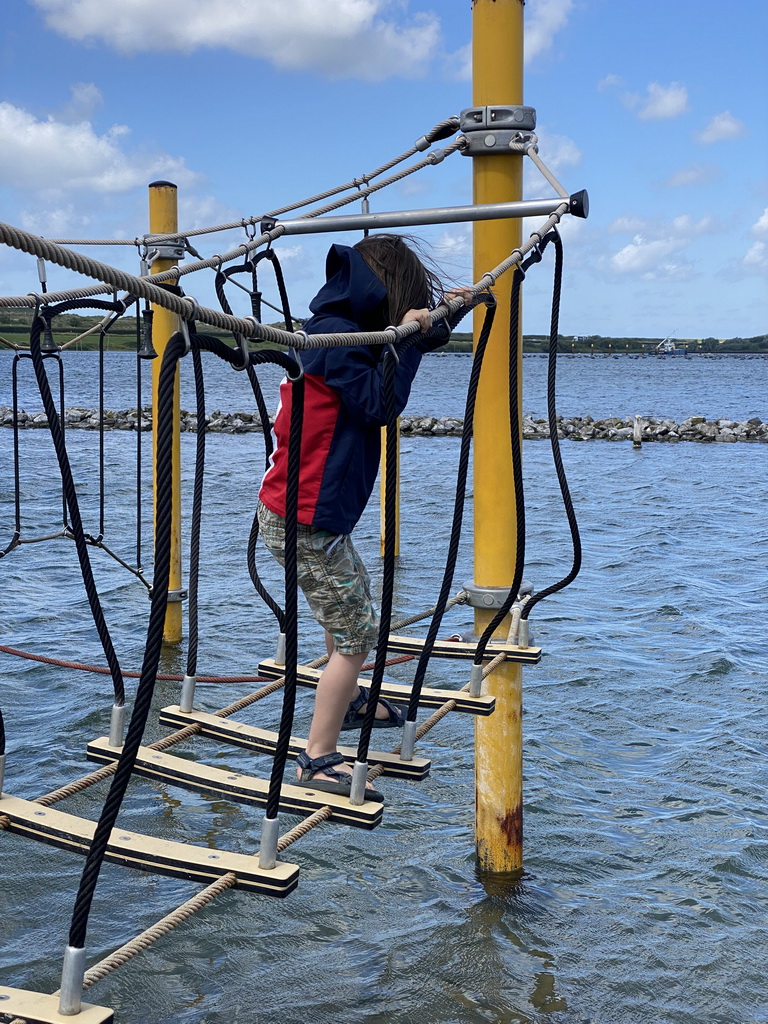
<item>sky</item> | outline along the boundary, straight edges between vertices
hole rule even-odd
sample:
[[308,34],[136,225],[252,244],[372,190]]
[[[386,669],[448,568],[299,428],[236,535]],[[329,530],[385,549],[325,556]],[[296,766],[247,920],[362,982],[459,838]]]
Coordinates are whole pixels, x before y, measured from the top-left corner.
[[[436,123],[472,105],[471,62],[472,3],[465,0],[37,0],[3,0],[0,58],[0,220],[47,237],[134,238],[147,232],[147,184],[163,178],[179,185],[180,228],[189,230],[251,217],[359,177],[404,151]],[[590,218],[564,222],[565,269],[560,333],[622,337],[753,337],[768,330],[768,0],[556,0],[526,0],[525,103],[536,108],[540,155],[569,192],[589,190]],[[371,197],[371,212],[469,204],[472,192],[471,158],[457,154]],[[331,240],[352,244],[357,235],[288,237],[278,242],[295,316],[307,315],[307,303],[322,282],[324,252]],[[413,230],[426,241],[449,283],[471,280],[471,226],[446,225]],[[0,295],[18,295],[39,290],[35,258],[0,245]],[[546,333],[551,276],[543,263],[527,275],[524,304],[524,332]],[[245,239],[242,229],[191,239],[203,257],[229,250]],[[139,260],[133,246],[82,250],[136,274]],[[210,271],[184,277],[183,287],[203,305],[216,305]],[[551,198],[554,192],[530,164],[525,175],[525,198]],[[47,271],[50,291],[71,287],[83,279],[54,266]],[[235,313],[250,312],[234,297]]]

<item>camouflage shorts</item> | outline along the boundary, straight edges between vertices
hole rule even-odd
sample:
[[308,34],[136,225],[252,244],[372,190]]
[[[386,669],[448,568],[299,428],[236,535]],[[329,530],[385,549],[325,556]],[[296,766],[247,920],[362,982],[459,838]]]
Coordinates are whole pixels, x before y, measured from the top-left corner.
[[[315,527],[298,524],[297,558],[298,582],[316,619],[333,638],[337,652],[348,655],[365,653],[375,647],[378,639],[379,617],[372,600],[370,577],[349,535],[338,535]],[[280,564],[284,566],[284,519],[267,508],[260,502],[258,508],[260,533],[265,545]]]

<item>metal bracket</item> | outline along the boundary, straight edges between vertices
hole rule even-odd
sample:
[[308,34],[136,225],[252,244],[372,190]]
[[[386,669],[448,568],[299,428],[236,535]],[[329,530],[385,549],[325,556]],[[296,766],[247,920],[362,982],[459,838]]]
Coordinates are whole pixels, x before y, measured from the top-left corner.
[[178,603],[188,598],[188,589],[178,589],[176,590],[169,590],[167,596],[167,603]]
[[463,109],[460,115],[460,129],[464,133],[467,144],[462,150],[463,154],[469,156],[495,154],[507,154],[511,151],[524,153],[526,145],[535,144],[536,139],[532,133],[536,125],[536,108],[525,106],[486,106]]
[[[468,581],[462,586],[467,595],[467,603],[472,607],[493,610],[501,608],[509,593],[509,587],[484,587],[476,585],[473,581]],[[530,582],[522,581],[518,593],[518,600],[524,596],[533,593],[533,586]]]
[[150,265],[157,259],[184,260],[187,244],[186,239],[182,238],[175,240],[164,240],[161,242],[152,242],[151,236],[147,236],[144,241],[147,246],[148,250],[147,258]]

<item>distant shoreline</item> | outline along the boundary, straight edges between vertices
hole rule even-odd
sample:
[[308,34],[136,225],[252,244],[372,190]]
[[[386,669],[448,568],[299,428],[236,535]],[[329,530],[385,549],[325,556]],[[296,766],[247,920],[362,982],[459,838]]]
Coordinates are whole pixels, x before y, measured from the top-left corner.
[[[584,336],[559,335],[558,350],[562,354],[599,355],[656,355],[655,348],[667,339],[655,338]],[[768,333],[750,338],[719,339],[714,337],[693,339],[674,338],[675,353],[658,354],[663,358],[685,358],[679,354],[681,349],[690,356],[699,354],[710,355],[747,355],[768,352]],[[0,314],[0,343],[0,352],[8,346],[26,348],[32,313],[28,310],[2,310]],[[87,331],[97,327],[102,317],[63,314],[57,319],[54,339],[58,345],[67,344]],[[125,317],[118,321],[105,337],[105,349],[109,351],[136,351],[135,317]],[[547,353],[549,345],[548,335],[525,334],[523,338],[524,354]],[[465,332],[456,332],[441,352],[470,352],[472,348],[472,334]],[[96,331],[75,344],[69,351],[92,351],[99,349],[99,335]],[[207,327],[206,332],[231,341],[231,334]],[[268,348],[278,348],[282,346],[267,344]],[[270,326],[284,327],[282,322]]]

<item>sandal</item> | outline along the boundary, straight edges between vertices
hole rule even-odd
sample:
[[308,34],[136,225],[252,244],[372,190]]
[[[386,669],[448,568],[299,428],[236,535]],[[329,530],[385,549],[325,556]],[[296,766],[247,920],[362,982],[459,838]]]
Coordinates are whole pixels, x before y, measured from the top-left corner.
[[[304,785],[310,785],[312,789],[323,792],[327,792],[346,797],[350,797],[352,778],[351,774],[337,771],[333,766],[344,763],[344,757],[338,752],[333,752],[313,759],[308,756],[304,750],[297,755],[297,763],[301,770],[300,778],[297,784]],[[379,802],[384,802],[384,795],[377,790],[366,788],[364,799]],[[322,772],[333,780],[314,780],[314,776]]]
[[[341,726],[341,730],[361,729],[366,715],[360,713],[360,709],[369,702],[369,689],[360,685],[360,693],[350,704]],[[389,716],[385,719],[374,719],[373,729],[390,728],[402,728],[405,722],[405,715],[402,708],[392,703],[387,699],[380,696],[377,701],[384,706]]]

